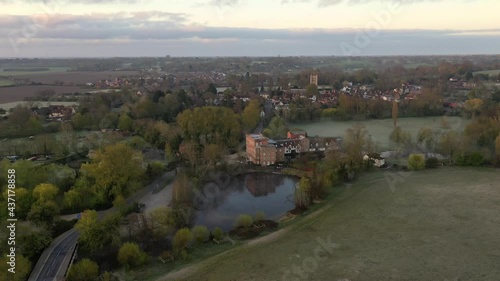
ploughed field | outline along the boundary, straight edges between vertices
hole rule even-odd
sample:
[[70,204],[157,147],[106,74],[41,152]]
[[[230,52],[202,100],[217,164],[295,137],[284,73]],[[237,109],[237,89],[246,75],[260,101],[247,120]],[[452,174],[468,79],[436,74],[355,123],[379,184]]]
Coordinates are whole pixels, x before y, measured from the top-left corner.
[[358,281],[393,280],[498,280],[500,273],[500,170],[486,169],[439,168],[415,173],[375,171],[363,175],[351,185],[342,186],[339,194],[328,201],[321,214],[309,216],[295,223],[277,239],[238,248],[207,260],[189,270],[183,270],[184,274],[173,274],[158,280],[261,280],[354,280]]

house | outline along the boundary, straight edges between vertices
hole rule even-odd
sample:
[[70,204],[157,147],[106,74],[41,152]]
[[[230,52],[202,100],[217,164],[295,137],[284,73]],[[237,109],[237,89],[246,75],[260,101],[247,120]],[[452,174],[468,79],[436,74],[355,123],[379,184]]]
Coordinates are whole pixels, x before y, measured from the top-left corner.
[[368,161],[372,161],[374,166],[379,168],[384,166],[385,164],[385,158],[384,158],[379,154],[375,153],[372,153],[364,155],[363,160]]
[[258,165],[267,166],[285,162],[287,158],[294,157],[293,155],[310,152],[326,152],[327,150],[338,149],[338,138],[326,138],[320,137],[308,138],[305,131],[297,130],[287,132],[287,139],[274,140],[267,138],[261,134],[248,134],[246,137],[246,148],[248,161]]

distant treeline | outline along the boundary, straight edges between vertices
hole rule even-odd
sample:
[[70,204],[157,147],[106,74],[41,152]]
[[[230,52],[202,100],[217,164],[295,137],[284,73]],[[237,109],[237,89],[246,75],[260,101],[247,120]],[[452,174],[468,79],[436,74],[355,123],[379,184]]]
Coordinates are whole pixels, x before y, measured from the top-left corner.
[[51,70],[48,68],[44,68],[40,67],[38,68],[4,68],[3,71],[6,72],[18,71],[21,72],[38,72]]

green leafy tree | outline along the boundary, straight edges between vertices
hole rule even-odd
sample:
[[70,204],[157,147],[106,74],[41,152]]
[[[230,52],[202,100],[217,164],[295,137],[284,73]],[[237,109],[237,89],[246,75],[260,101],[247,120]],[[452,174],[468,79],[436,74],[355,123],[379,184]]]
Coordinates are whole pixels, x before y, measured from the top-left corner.
[[350,171],[355,171],[361,169],[363,166],[363,156],[370,153],[374,152],[374,145],[370,135],[363,125],[357,125],[352,128],[349,128],[346,132],[343,144],[347,156],[345,168]]
[[199,243],[203,243],[207,241],[210,235],[210,233],[207,227],[203,226],[194,226],[192,230],[193,238]]
[[178,230],[174,237],[173,242],[174,253],[183,254],[186,258],[187,254],[187,250],[186,249],[192,241],[193,240],[193,236],[191,232],[188,228],[183,228],[179,230]]
[[270,123],[268,127],[263,132],[263,134],[267,137],[275,139],[281,139],[286,138],[288,130],[288,129],[283,118],[276,116],[272,118]]
[[103,202],[110,202],[120,195],[125,196],[134,191],[139,187],[141,177],[144,173],[142,166],[142,156],[124,143],[119,144],[108,146],[103,149],[96,152],[92,159],[92,163],[82,165],[81,170],[84,175],[95,180],[96,195],[97,193]]
[[19,252],[24,256],[31,260],[41,254],[46,247],[49,246],[52,241],[51,233],[47,229],[43,228],[36,227],[32,225],[19,225],[17,230],[19,234],[17,238],[19,247]]
[[260,120],[260,115],[261,109],[259,100],[255,99],[254,99],[250,101],[250,102],[245,108],[242,114],[242,118],[243,128],[247,131],[249,131],[255,128],[258,124]]
[[214,239],[219,240],[220,240],[224,237],[224,233],[222,229],[218,227],[216,227],[213,232]]
[[132,130],[133,120],[128,114],[122,114],[119,118],[118,125],[118,129],[125,131],[130,131]]
[[238,227],[250,227],[254,223],[253,219],[250,215],[242,214],[243,215],[239,215],[236,221],[235,226]]
[[130,242],[125,242],[120,248],[118,253],[117,260],[124,266],[128,268],[135,268],[140,266],[146,263],[148,259],[148,255],[140,249],[138,245],[134,243]]
[[59,191],[57,187],[51,184],[39,184],[34,188],[33,193],[33,197],[39,202],[46,202],[54,199],[56,195],[57,195]]
[[422,154],[412,154],[409,156],[408,163],[408,167],[409,169],[414,171],[417,170],[421,170],[425,169],[425,156]]
[[153,236],[157,239],[161,239],[166,237],[166,236],[174,231],[176,223],[175,222],[175,217],[171,209],[167,207],[162,207],[153,210],[148,213],[149,224],[151,227]]
[[27,258],[22,255],[18,254],[16,257],[16,266],[14,274],[8,271],[9,267],[8,263],[9,261],[5,254],[0,257],[0,280],[19,281],[23,281],[27,280],[29,275],[31,271],[31,263],[28,258]]
[[316,95],[318,95],[319,91],[318,93],[318,86],[314,84],[309,84],[306,88],[306,95],[310,97]]
[[90,253],[101,250],[114,245],[118,245],[120,239],[119,234],[119,225],[122,217],[117,216],[109,216],[100,221],[98,219],[98,213],[94,210],[85,210],[82,214],[80,219],[74,227],[80,232],[79,242],[81,243],[83,249]]
[[33,204],[27,217],[28,219],[37,225],[45,225],[49,227],[53,226],[53,224],[56,218],[60,213],[60,209],[56,202],[52,200],[46,201],[37,201]]
[[89,259],[85,258],[78,262],[73,265],[70,270],[68,277],[68,281],[97,281],[99,276],[99,267],[97,263]]

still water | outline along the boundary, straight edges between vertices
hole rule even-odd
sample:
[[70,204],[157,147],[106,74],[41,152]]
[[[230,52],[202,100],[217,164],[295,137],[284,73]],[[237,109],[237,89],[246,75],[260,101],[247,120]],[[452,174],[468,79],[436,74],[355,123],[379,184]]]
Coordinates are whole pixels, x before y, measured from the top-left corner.
[[273,174],[248,174],[242,176],[234,177],[226,187],[210,188],[209,190],[214,192],[204,200],[203,204],[198,204],[198,209],[195,213],[194,221],[194,225],[203,225],[211,229],[219,227],[228,232],[232,229],[237,218],[241,214],[247,214],[254,217],[257,212],[261,211],[265,213],[267,219],[276,219],[290,210],[294,208],[293,196],[296,184],[298,180],[292,177]]

